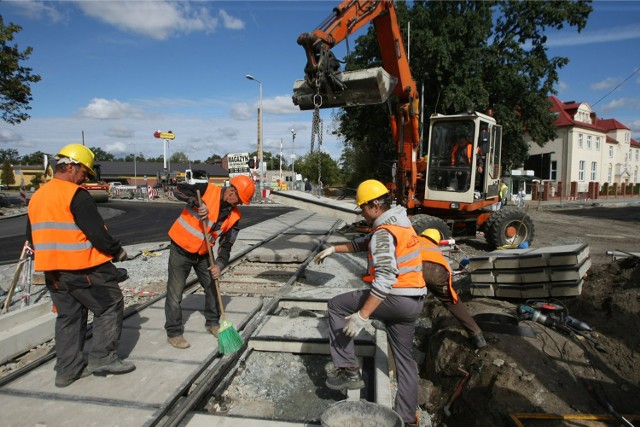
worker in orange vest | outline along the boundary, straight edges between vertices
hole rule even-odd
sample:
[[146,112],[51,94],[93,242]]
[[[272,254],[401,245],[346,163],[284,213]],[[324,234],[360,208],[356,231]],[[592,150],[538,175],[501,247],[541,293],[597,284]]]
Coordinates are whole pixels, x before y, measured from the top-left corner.
[[460,300],[452,285],[452,271],[449,264],[439,248],[438,243],[442,240],[442,236],[439,230],[435,228],[430,228],[423,231],[420,237],[422,261],[422,272],[427,288],[449,311],[460,323],[468,333],[469,337],[476,349],[484,348],[487,344],[480,328],[470,314],[466,306]]
[[[239,231],[238,223],[241,217],[237,205],[242,204],[249,205],[255,191],[255,184],[249,176],[240,175],[230,179],[230,186],[222,188],[210,183],[200,183],[194,184],[178,183],[174,194],[176,198],[187,203],[179,217],[168,231],[171,239],[168,267],[168,277],[165,304],[165,328],[169,344],[176,348],[185,349],[191,346],[183,336],[184,330],[182,319],[181,301],[187,278],[193,268],[205,294],[205,305],[204,310],[205,328],[208,332],[217,337],[219,329],[220,312],[217,303],[217,292],[212,278],[218,278],[222,270],[228,265],[231,251]],[[218,248],[214,265],[210,265],[208,245],[214,246],[217,242]],[[197,196],[199,190],[203,204],[199,204]],[[207,240],[203,239],[206,233]]]
[[[34,271],[44,271],[45,283],[57,312],[55,330],[56,370],[55,387],[66,387],[81,378],[91,374],[103,376],[114,374],[124,374],[135,370],[135,364],[120,359],[117,353],[122,327],[124,298],[118,283],[118,270],[111,261],[124,261],[129,257],[119,242],[110,235],[91,195],[81,185],[89,175],[94,175],[94,153],[82,144],[69,144],[61,149],[55,157],[57,161],[53,178],[42,186],[33,194],[28,207],[27,236],[29,241],[34,242]],[[84,347],[87,331],[87,317],[90,310],[93,314],[93,336],[88,354],[88,362],[84,361]]]
[[[458,136],[457,143],[453,148],[451,154],[451,166],[465,167],[465,170],[457,171],[457,187],[458,191],[466,191],[469,189],[470,181],[470,176],[471,166],[473,162],[473,144],[471,140],[471,133],[467,130],[463,130]],[[476,163],[478,176],[483,173],[484,163],[480,147],[479,146],[476,151],[477,155]]]
[[416,411],[418,396],[418,371],[412,352],[416,320],[421,313],[427,291],[423,280],[419,240],[407,216],[405,207],[399,206],[392,207],[388,188],[378,180],[367,180],[359,185],[356,195],[356,205],[362,209],[362,215],[374,230],[371,234],[348,242],[329,246],[315,257],[315,263],[321,263],[327,257],[335,253],[367,252],[370,260],[370,273],[373,277],[370,289],[345,293],[332,298],[328,303],[330,353],[337,373],[326,380],[327,387],[334,390],[359,389],[365,387],[354,348],[354,339],[371,318],[382,321],[387,329],[391,348],[397,369],[397,390],[394,409],[408,426],[416,424]]

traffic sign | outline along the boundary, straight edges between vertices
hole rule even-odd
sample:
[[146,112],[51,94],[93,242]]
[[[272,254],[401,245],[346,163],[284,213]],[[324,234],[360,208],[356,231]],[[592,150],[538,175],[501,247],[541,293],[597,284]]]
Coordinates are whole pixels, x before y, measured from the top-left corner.
[[174,135],[171,131],[167,132],[158,131],[154,132],[154,137],[167,140],[171,140],[175,139],[175,133]]

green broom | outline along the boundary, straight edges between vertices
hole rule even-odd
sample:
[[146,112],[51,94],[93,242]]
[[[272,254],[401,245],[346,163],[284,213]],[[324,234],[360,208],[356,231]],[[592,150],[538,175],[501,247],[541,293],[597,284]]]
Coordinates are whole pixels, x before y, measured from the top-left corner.
[[[243,345],[244,341],[241,335],[237,331],[231,322],[226,320],[225,315],[224,308],[220,291],[218,279],[213,278],[218,301],[218,305],[221,316],[220,328],[218,332],[218,351],[223,354],[228,354],[233,353],[240,349]],[[210,264],[214,265],[215,260],[214,259],[211,245],[208,243],[206,222],[203,219],[202,223],[203,227],[203,235],[205,243],[208,249]],[[197,195],[199,204],[202,204],[201,198],[199,190],[197,190]]]

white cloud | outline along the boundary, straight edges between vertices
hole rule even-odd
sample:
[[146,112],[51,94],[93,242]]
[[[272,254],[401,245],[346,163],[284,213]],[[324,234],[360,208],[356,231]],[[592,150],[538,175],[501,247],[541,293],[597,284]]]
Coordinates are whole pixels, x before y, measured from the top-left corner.
[[92,118],[105,120],[114,119],[120,119],[128,117],[141,117],[144,115],[142,111],[133,107],[126,103],[123,103],[117,100],[108,100],[101,98],[95,98],[90,101],[88,106],[79,111],[79,116],[86,118]]
[[236,103],[231,105],[230,110],[231,117],[238,120],[246,120],[252,118],[257,110],[250,108],[248,104],[244,103]]
[[4,128],[5,129],[0,129],[0,144],[11,144],[20,142],[23,139],[21,135],[8,129]]
[[640,98],[619,98],[612,101],[602,107],[602,112],[607,113],[616,109],[621,109],[640,110]]
[[298,107],[293,104],[291,96],[277,96],[272,99],[266,100],[263,101],[263,105],[264,111],[273,114],[286,114],[299,113],[300,111],[299,107]]
[[224,10],[219,10],[219,14],[222,19],[223,24],[225,28],[235,30],[240,30],[245,28],[245,24],[241,19],[235,18],[230,15]]
[[130,129],[120,128],[110,128],[112,129],[107,129],[104,134],[107,136],[117,138],[123,138],[130,139],[134,137],[135,133],[134,131]]
[[599,82],[593,83],[590,87],[591,89],[596,90],[607,90],[612,88],[616,86],[621,83],[622,79],[621,78],[613,77],[609,77]]
[[569,85],[563,81],[559,81],[558,84],[557,89],[559,94],[563,93],[564,92],[569,89]]
[[18,13],[31,19],[41,19],[50,22],[61,22],[68,21],[67,15],[57,7],[53,2],[35,1],[14,1],[5,3],[17,9]]
[[117,142],[113,143],[107,144],[104,147],[104,151],[115,155],[129,153],[133,151],[131,146],[128,144],[121,142]]
[[594,31],[585,30],[580,33],[573,32],[569,34],[565,34],[549,35],[546,43],[547,47],[556,47],[569,46],[588,45],[596,43],[615,42],[629,40],[640,39],[640,25],[635,24],[619,27],[613,25],[601,30],[592,30]]

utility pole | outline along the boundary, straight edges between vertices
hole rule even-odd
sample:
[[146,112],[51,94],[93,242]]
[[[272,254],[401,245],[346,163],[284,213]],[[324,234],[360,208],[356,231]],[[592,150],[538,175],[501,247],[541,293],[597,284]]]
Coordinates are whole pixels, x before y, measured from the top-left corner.
[[292,187],[296,186],[295,185],[295,150],[294,152],[295,139],[296,133],[294,129],[291,129],[292,137],[292,152],[291,156],[292,162]]

